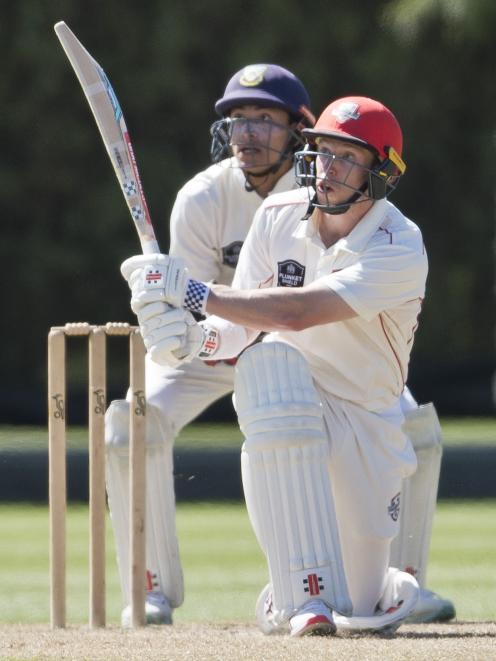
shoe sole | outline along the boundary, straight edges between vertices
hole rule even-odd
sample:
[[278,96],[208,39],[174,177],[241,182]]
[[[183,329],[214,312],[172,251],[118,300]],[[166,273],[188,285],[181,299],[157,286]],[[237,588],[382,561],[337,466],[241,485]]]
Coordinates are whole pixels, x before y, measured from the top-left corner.
[[329,636],[336,633],[336,625],[324,616],[315,616],[309,620],[303,628],[297,631],[292,631],[290,635],[293,637],[312,636]]

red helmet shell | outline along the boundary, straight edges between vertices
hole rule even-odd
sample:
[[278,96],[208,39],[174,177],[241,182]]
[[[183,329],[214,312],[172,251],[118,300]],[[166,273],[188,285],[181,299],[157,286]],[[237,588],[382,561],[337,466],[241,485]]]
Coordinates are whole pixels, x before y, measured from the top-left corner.
[[304,136],[310,139],[327,136],[353,142],[360,145],[371,148],[377,153],[381,161],[388,157],[387,147],[392,147],[401,157],[403,144],[403,138],[400,126],[396,118],[390,110],[380,102],[366,97],[352,96],[338,99],[327,106],[318,119],[313,129],[303,129]]

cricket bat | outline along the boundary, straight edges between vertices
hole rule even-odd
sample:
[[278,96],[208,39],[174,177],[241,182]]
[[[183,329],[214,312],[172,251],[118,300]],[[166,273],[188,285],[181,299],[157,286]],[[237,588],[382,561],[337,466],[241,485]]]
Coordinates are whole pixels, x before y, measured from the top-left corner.
[[66,24],[62,21],[55,24],[54,30],[75,72],[92,111],[137,231],[143,253],[148,254],[160,252],[153,228],[130,138],[119,102],[107,76],[102,68],[83,46]]

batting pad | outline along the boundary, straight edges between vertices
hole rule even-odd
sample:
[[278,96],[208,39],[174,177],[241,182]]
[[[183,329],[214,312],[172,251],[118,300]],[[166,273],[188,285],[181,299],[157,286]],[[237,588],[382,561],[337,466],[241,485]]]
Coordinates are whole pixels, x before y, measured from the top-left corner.
[[347,588],[328,469],[328,445],[323,429],[321,406],[306,361],[297,350],[283,343],[260,343],[243,352],[236,366],[235,387],[235,401],[241,429],[245,437],[241,458],[243,483],[248,513],[259,542],[267,558],[277,619],[282,623],[307,601],[318,597],[340,613],[350,613],[352,607]]
[[[173,473],[172,440],[168,441],[162,428],[158,412],[152,405],[147,404],[146,469],[146,547],[147,591],[162,591],[173,608],[180,606],[184,598],[184,583],[176,532],[175,515],[175,498]],[[125,400],[115,400],[110,404],[105,417],[106,464],[106,476],[108,501],[115,538],[119,570],[123,595],[126,604],[130,604],[130,582],[129,571],[130,555],[129,530],[129,402]]]
[[440,424],[434,405],[430,403],[406,412],[403,430],[412,442],[417,458],[417,471],[403,482],[402,506],[399,531],[391,546],[391,565],[405,570],[413,574],[421,587],[425,587],[427,566],[433,521],[437,498],[442,452],[442,437]]

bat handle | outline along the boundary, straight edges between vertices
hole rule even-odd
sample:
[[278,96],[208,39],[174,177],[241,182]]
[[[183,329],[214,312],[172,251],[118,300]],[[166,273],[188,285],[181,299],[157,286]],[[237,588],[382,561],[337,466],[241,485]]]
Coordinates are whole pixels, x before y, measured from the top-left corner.
[[156,239],[142,238],[140,236],[140,240],[143,254],[147,254],[160,253],[159,245]]

